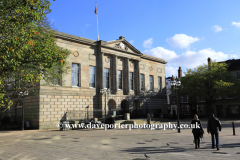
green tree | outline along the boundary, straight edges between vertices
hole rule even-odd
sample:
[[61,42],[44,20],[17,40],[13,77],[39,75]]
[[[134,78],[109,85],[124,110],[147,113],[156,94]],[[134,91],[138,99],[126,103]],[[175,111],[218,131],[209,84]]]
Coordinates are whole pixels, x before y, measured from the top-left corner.
[[197,96],[205,100],[207,105],[206,110],[208,114],[212,112],[211,108],[216,99],[220,99],[228,97],[235,97],[239,96],[240,81],[236,80],[236,78],[231,76],[230,75],[227,69],[228,67],[226,63],[221,63],[213,62],[209,64],[210,65],[205,64],[193,69],[188,69],[187,72],[184,77],[181,78],[182,86],[180,90],[180,94],[185,95],[187,95],[191,97],[197,97]]
[[[60,48],[56,44],[54,32],[46,17],[46,14],[51,12],[50,8],[50,2],[47,0],[1,0],[0,3],[0,106],[10,106],[12,103],[9,97],[11,95],[37,88],[36,83],[43,77],[47,80],[51,81],[52,74],[57,65],[62,74],[65,70],[63,69],[66,65],[66,59],[69,54],[68,50]],[[6,92],[6,85],[10,85],[14,88],[14,92]]]

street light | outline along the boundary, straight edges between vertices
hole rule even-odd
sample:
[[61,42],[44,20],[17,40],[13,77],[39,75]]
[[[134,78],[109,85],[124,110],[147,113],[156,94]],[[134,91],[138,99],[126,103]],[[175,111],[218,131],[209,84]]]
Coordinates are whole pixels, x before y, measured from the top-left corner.
[[177,77],[176,78],[176,82],[175,79],[172,75],[172,77],[171,86],[175,88],[176,92],[176,96],[177,106],[178,122],[177,121],[178,125],[178,133],[182,132],[180,130],[179,114],[178,99],[177,93],[177,89],[180,89],[176,87],[180,87],[181,86],[181,82],[179,81]]
[[110,89],[108,88],[109,89],[104,90],[106,89],[101,89],[100,92],[102,95],[105,94],[105,122],[106,120],[106,98],[107,94],[111,93],[110,92]]
[[19,95],[22,96],[23,100],[22,98],[22,130],[24,130],[24,98],[26,97],[23,97],[28,95],[28,93],[26,90],[23,94],[23,92],[19,92]]
[[[141,90],[140,93],[143,97],[144,102],[146,102],[147,110],[147,114],[148,112],[148,105],[147,101],[151,99],[149,98],[145,98],[145,94],[144,96],[145,91]],[[149,93],[151,94],[151,90]]]

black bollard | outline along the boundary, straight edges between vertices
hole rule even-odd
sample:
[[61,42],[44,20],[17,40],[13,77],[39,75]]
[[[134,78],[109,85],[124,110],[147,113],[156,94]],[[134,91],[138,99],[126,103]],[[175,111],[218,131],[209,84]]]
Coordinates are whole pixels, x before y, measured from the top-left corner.
[[179,124],[177,124],[178,126],[178,133],[182,132],[180,130],[180,124],[179,119],[177,123]]
[[232,122],[233,131],[233,135],[235,135],[235,129],[234,122]]

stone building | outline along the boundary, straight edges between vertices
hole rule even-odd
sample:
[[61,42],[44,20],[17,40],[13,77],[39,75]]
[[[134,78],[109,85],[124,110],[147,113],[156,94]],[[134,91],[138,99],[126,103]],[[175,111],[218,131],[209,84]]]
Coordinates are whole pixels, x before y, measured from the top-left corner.
[[[39,96],[28,96],[24,99],[25,119],[30,121],[32,127],[41,129],[46,128],[56,128],[56,125],[60,120],[65,118],[75,120],[95,118],[103,118],[114,114],[116,118],[121,118],[126,113],[130,113],[131,117],[146,117],[147,112],[151,112],[153,116],[158,116],[167,112],[167,102],[165,84],[165,60],[146,55],[142,53],[133,46],[121,36],[119,39],[111,41],[97,41],[71,35],[56,31],[57,45],[61,47],[66,48],[72,52],[68,58],[68,64],[72,71],[66,75],[62,75],[62,79],[57,81],[53,86],[48,86],[42,79],[40,83]],[[17,104],[12,111],[11,118],[15,119],[19,118],[17,108],[21,108],[21,104]],[[109,89],[109,94],[105,91]]]
[[[198,97],[190,97],[187,95],[177,95],[176,99],[176,94],[171,92],[171,84],[172,77],[168,77],[167,79],[166,77],[166,87],[168,99],[168,107],[169,117],[174,117],[173,115],[177,113],[177,109],[179,109],[180,116],[191,118],[196,114],[201,117],[208,117],[210,116],[206,114],[206,106],[207,108],[206,101],[203,99]],[[240,99],[235,97],[224,97],[216,99],[212,106],[211,111],[212,112],[219,118],[238,118],[240,115]],[[238,80],[240,80],[240,59],[231,59],[233,60],[228,60],[217,63],[226,63],[228,66],[228,71],[230,75]],[[182,72],[181,67],[179,67],[178,72],[178,77],[182,79]],[[212,58],[208,57],[208,64],[212,63]]]
[[[225,98],[217,99],[214,105],[213,106],[213,110],[215,115],[220,118],[224,117],[231,118],[239,118],[240,116],[240,100],[239,98],[231,97],[223,97]],[[235,79],[240,80],[240,59],[230,59],[232,60],[228,60],[220,62],[219,63],[225,62],[224,63],[228,64],[228,71],[231,76],[237,78]]]

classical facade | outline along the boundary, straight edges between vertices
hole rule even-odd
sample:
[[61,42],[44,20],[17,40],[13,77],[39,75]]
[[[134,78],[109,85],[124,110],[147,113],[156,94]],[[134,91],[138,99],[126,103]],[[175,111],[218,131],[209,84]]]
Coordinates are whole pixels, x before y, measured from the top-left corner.
[[[112,41],[96,41],[59,32],[56,32],[57,44],[59,47],[66,48],[71,52],[67,60],[72,71],[62,76],[61,80],[57,80],[52,86],[47,85],[42,79],[40,83],[39,96],[28,96],[24,98],[25,120],[30,121],[32,127],[41,129],[46,128],[56,128],[56,124],[62,119],[73,120],[77,120],[95,118],[104,118],[113,114],[117,118],[121,118],[126,113],[130,113],[131,117],[146,117],[147,112],[151,112],[153,116],[158,116],[167,112],[167,102],[165,84],[165,60],[146,55],[139,51],[121,36],[119,39]],[[12,109],[11,119],[20,119],[20,109],[22,104],[16,104],[15,109]]]

